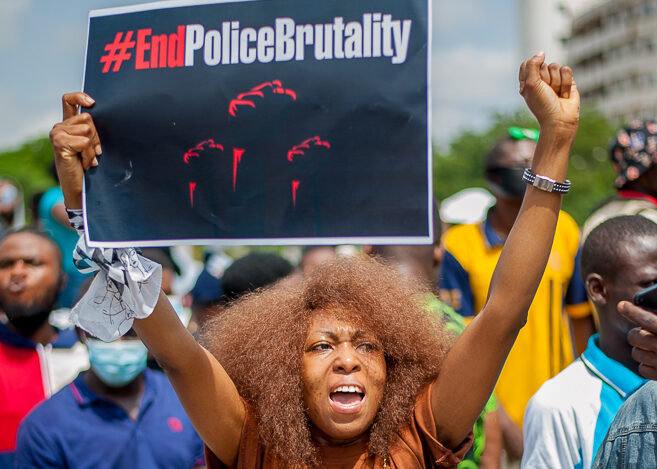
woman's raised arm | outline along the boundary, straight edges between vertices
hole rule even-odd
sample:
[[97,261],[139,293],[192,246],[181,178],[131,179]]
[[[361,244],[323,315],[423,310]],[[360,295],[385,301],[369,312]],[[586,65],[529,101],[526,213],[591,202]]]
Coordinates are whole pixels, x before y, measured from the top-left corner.
[[[528,185],[520,211],[503,249],[492,279],[486,304],[458,339],[446,358],[440,374],[433,387],[432,404],[439,440],[449,447],[455,447],[466,437],[492,392],[507,356],[520,330],[526,322],[528,310],[544,271],[550,253],[561,202],[561,195]],[[544,63],[544,53],[539,53],[521,65],[519,77],[520,93],[539,122],[541,132],[533,160],[532,171],[536,174],[561,182],[565,180],[570,150],[577,131],[579,112],[579,96],[570,67]]]
[[[141,339],[165,370],[186,412],[200,436],[218,458],[228,466],[232,466],[236,463],[245,412],[243,403],[234,384],[221,365],[209,352],[199,345],[184,327],[164,294],[161,291],[157,304],[150,317],[135,320],[133,326]],[[82,209],[82,186],[84,171],[99,164],[97,158],[101,153],[100,141],[91,116],[85,112],[79,113],[80,107],[91,107],[95,103],[86,93],[71,93],[63,96],[63,122],[56,124],[50,134],[55,157],[56,168],[64,196],[66,207],[70,209]]]

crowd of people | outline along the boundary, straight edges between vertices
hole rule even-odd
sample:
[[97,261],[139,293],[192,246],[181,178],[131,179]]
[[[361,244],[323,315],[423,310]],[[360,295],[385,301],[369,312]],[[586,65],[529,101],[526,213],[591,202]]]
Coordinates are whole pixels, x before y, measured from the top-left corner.
[[[657,320],[653,313],[630,303],[634,293],[657,282],[657,122],[632,122],[611,140],[610,157],[615,169],[617,194],[594,210],[582,229],[560,208],[562,194],[568,191],[566,168],[579,117],[579,95],[570,68],[546,63],[539,53],[520,66],[520,92],[541,126],[540,131],[512,127],[486,154],[484,171],[492,195],[482,220],[472,223],[442,224],[438,202],[433,205],[433,245],[366,245],[345,254],[332,245],[300,248],[298,259],[288,259],[274,252],[257,250],[234,260],[221,250],[208,250],[201,268],[186,254],[167,248],[119,252],[105,260],[79,240],[83,171],[103,163],[99,137],[88,112],[94,100],[82,92],[64,95],[64,119],[50,132],[59,184],[42,195],[35,212],[40,224],[26,228],[20,186],[8,178],[0,179],[0,468],[280,468],[284,467],[371,468],[586,468],[655,467],[657,450],[657,389]],[[70,308],[101,281],[118,300],[131,293],[130,266],[156,266],[142,283],[156,289],[150,309],[109,343],[97,337],[119,331],[77,327],[62,319],[61,307]],[[123,267],[124,285],[102,274]],[[95,266],[96,277],[77,272],[82,264]]]

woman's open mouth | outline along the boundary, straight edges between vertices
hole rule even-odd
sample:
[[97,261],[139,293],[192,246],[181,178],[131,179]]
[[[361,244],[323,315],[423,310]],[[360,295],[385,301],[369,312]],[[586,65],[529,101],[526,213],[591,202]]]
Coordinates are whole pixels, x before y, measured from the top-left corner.
[[348,414],[359,412],[363,405],[365,394],[360,386],[348,385],[344,385],[338,387],[329,394],[329,398],[331,406],[336,412]]

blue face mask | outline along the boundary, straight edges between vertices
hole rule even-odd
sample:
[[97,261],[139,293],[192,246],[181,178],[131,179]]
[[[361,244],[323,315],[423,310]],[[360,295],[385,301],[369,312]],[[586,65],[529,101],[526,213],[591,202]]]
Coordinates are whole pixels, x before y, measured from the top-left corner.
[[145,369],[147,361],[147,349],[140,340],[124,340],[106,343],[96,339],[88,339],[87,344],[89,355],[89,361],[92,369],[99,379],[109,386],[114,387],[121,387],[126,385],[131,382]]

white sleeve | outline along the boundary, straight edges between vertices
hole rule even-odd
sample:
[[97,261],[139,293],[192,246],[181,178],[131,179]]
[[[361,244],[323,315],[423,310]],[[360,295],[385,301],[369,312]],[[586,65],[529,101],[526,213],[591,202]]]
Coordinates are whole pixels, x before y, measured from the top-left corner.
[[521,468],[535,469],[573,468],[582,461],[581,443],[577,431],[574,410],[566,403],[556,404],[549,399],[549,393],[542,388],[531,399],[526,409],[523,423],[524,451],[521,464]]

